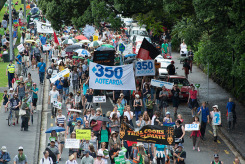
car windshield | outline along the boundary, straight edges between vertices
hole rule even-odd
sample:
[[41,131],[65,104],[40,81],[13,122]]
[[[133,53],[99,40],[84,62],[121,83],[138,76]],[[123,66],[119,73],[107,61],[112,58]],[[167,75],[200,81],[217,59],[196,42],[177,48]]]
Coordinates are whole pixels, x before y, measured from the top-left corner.
[[170,82],[172,83],[183,84],[183,86],[190,86],[189,81],[187,79],[181,78],[170,78],[169,81]]

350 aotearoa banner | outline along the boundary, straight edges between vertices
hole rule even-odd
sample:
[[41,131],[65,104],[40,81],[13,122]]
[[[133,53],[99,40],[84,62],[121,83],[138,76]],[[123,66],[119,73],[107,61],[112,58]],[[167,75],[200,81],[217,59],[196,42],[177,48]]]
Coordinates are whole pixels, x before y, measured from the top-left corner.
[[123,122],[121,124],[120,138],[124,140],[134,141],[139,142],[144,142],[160,144],[169,145],[173,145],[174,143],[174,128],[172,127],[166,126],[148,125],[142,127],[139,131],[135,131],[131,129],[128,125]]
[[108,66],[102,65],[92,62],[90,62],[89,67],[89,77],[90,75],[89,83],[89,87],[94,89],[105,90],[135,90],[135,80],[133,68],[133,64],[118,66]]

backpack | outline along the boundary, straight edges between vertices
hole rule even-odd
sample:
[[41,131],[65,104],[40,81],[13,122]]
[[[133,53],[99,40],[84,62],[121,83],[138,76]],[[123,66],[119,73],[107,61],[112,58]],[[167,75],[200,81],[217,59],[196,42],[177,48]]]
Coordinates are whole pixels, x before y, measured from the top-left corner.
[[[50,158],[52,157],[47,158],[49,159],[50,164],[52,164]],[[42,158],[42,164],[44,163],[44,158]]]

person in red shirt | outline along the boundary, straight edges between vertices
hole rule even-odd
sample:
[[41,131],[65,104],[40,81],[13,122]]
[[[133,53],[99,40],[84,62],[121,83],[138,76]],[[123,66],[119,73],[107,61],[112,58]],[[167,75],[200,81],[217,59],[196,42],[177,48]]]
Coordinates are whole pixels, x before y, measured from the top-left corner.
[[195,90],[195,86],[191,85],[191,90],[189,92],[189,98],[187,104],[188,102],[189,107],[192,111],[192,117],[196,116],[195,115],[194,112],[195,114],[196,110],[199,106],[197,101],[197,97],[199,94],[197,90]]
[[[94,131],[94,135],[98,137],[99,133],[100,129],[101,131],[102,121],[97,120],[93,120],[93,117],[91,120],[90,126],[91,125],[92,130]],[[98,116],[100,116],[100,114],[98,111],[96,114],[96,118]]]

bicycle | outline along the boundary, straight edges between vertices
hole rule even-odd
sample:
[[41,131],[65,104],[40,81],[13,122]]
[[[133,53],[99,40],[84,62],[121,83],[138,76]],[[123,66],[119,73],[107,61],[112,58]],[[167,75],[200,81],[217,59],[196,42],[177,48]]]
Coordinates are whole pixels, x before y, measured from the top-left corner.
[[27,69],[28,69],[25,64],[26,63],[22,63],[22,72],[23,76],[27,77]]
[[12,125],[12,121],[13,117],[12,110],[14,108],[11,107],[6,108],[9,109],[10,109],[9,112],[8,118],[5,120],[8,120],[8,126],[11,126]]

